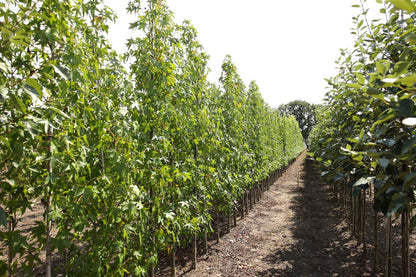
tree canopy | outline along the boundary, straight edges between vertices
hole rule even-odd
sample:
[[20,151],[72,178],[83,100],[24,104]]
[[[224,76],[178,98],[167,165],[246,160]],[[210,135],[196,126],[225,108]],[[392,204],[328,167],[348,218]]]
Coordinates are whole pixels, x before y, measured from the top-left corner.
[[316,123],[316,110],[318,105],[309,103],[305,101],[301,100],[296,100],[286,104],[280,105],[278,109],[281,114],[286,116],[293,115],[298,122],[301,130],[302,135],[305,141],[308,141],[309,135]]

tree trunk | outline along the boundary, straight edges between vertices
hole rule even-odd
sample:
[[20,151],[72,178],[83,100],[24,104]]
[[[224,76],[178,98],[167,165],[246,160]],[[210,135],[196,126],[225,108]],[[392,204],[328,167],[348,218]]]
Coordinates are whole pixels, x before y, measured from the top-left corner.
[[401,216],[401,226],[402,232],[401,236],[402,240],[402,276],[405,277],[410,277],[410,263],[409,244],[410,222],[409,212],[408,207],[403,211],[403,212]]
[[216,227],[217,243],[219,243],[220,239],[220,216],[219,209],[217,206],[216,211],[216,218],[217,222]]
[[171,277],[176,277],[176,263],[175,258],[176,254],[175,247],[175,243],[173,243],[171,247]]
[[362,207],[362,220],[361,225],[362,229],[361,229],[363,248],[364,253],[365,255],[367,249],[366,240],[366,191],[362,191],[362,202],[363,200]]
[[[46,256],[46,277],[51,277],[52,275],[52,257],[51,236],[52,222],[50,218],[51,196],[51,189],[50,187],[46,189],[46,192],[44,197],[45,203],[45,217],[44,217],[46,229],[46,240],[45,244]],[[48,136],[50,143],[49,151],[51,156],[52,156],[52,141],[53,131],[51,126],[49,126],[48,131]],[[53,170],[52,165],[52,161],[53,160],[49,159],[48,164],[48,173],[51,179],[52,174]]]
[[379,258],[378,260],[379,252],[379,244],[378,225],[378,216],[376,211],[374,211],[374,274],[376,275],[378,272]]
[[233,219],[234,225],[233,225],[234,227],[237,226],[237,209],[234,204],[233,209]]
[[386,235],[386,247],[387,245],[386,252],[386,272],[385,276],[388,277],[392,277],[392,231],[391,216],[387,218]]
[[244,219],[245,215],[245,198],[243,194],[242,198],[241,213],[241,219]]
[[[13,252],[13,242],[9,240],[8,241],[8,266],[8,276],[12,276],[13,272],[12,270],[13,256],[14,256]],[[14,224],[15,220],[15,214],[10,208],[8,212],[8,232],[10,233],[14,232],[15,226]],[[9,194],[9,202],[12,198]]]
[[347,218],[347,184],[343,184],[343,206],[344,218]]
[[352,190],[351,193],[351,214],[352,230],[353,236],[356,236],[356,203],[355,198],[352,193]]
[[208,234],[207,229],[208,228],[204,227],[204,233],[203,231],[204,235],[203,233],[204,237],[204,253],[207,254],[208,254],[209,250],[208,245]]
[[243,196],[245,199],[245,207],[244,205],[246,215],[248,215],[249,210],[248,209],[248,195],[247,191],[244,191],[244,195]]
[[192,264],[191,268],[194,269],[196,269],[197,265],[197,234],[198,233],[194,232],[192,240],[192,248],[193,252],[192,257]]
[[361,189],[358,196],[358,200],[357,217],[357,222],[358,236],[357,244],[360,245],[362,242],[362,206],[362,191]]
[[229,233],[231,228],[231,216],[229,211],[227,211],[227,226],[226,233]]

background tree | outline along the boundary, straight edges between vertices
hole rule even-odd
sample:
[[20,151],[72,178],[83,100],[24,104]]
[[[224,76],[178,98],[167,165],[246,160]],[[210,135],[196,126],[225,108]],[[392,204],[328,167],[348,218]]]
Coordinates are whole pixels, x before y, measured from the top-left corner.
[[287,115],[285,116],[293,115],[298,122],[301,130],[302,135],[305,141],[308,141],[309,135],[312,129],[316,123],[316,109],[318,105],[308,103],[308,102],[300,100],[296,100],[291,102],[287,104],[280,105],[278,109],[282,115]]

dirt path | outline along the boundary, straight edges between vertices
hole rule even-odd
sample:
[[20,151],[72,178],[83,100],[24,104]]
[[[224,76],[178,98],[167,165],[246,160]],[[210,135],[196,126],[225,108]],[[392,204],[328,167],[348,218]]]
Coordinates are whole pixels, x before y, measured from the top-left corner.
[[197,269],[190,271],[190,264],[182,265],[178,270],[178,276],[196,277],[209,276],[338,276],[372,276],[370,258],[362,259],[354,241],[350,236],[347,224],[331,195],[328,187],[319,182],[319,175],[311,160],[303,153],[262,197],[246,218],[242,220],[227,234],[222,237],[219,243],[211,242],[210,247],[210,255],[201,256],[198,261]]

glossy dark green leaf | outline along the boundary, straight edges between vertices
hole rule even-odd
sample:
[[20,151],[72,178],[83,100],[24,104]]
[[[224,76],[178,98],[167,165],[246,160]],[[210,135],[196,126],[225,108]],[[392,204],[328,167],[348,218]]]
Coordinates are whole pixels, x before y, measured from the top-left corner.
[[412,172],[404,176],[404,182],[403,186],[404,186],[406,191],[408,190],[416,184],[416,172]]
[[408,153],[410,150],[414,149],[414,147],[416,143],[416,136],[415,134],[412,138],[403,140],[401,144],[401,153],[404,154]]
[[415,105],[412,99],[401,99],[399,103],[399,112],[400,116],[405,117],[410,117],[415,116]]
[[383,158],[379,158],[377,161],[380,166],[384,168],[388,168],[386,167],[390,164],[390,160],[388,159]]
[[7,216],[3,208],[0,205],[0,225],[4,227],[5,228],[7,228]]
[[398,193],[394,195],[393,194],[393,198],[389,206],[386,216],[389,217],[395,214],[396,213],[401,213],[403,209],[407,206],[407,198],[402,194]]

